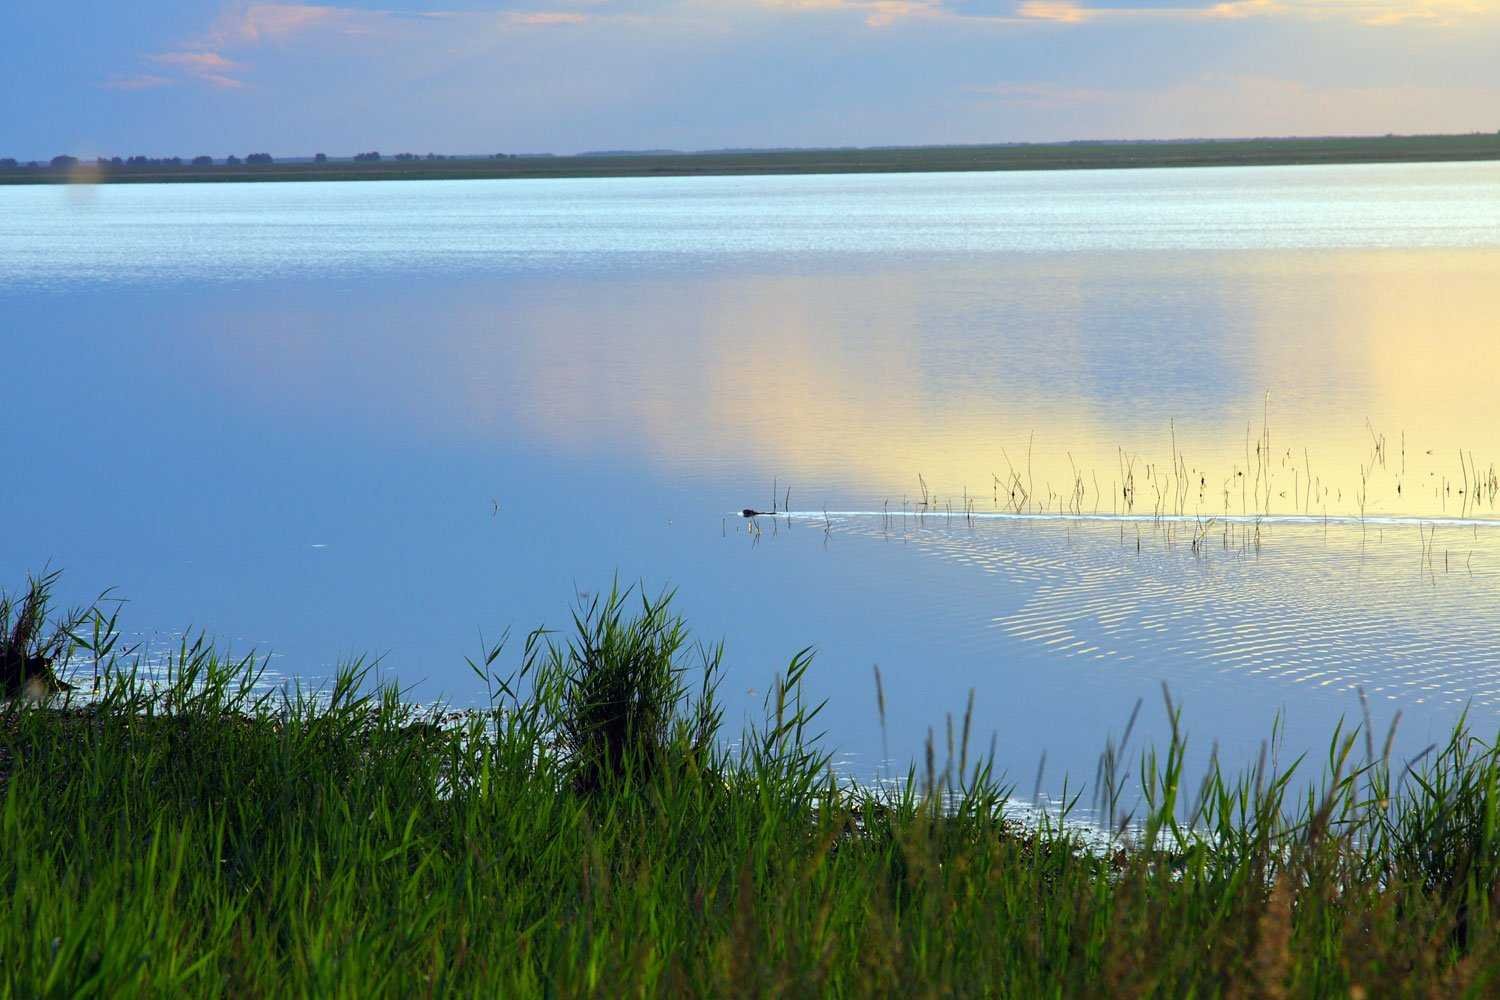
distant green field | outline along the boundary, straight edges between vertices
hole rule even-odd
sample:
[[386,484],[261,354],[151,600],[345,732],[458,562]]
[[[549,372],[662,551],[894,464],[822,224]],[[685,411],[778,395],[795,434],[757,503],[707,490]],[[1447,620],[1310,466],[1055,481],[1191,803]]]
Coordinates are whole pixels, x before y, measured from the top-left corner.
[[332,158],[326,162],[299,161],[265,164],[164,165],[114,166],[85,161],[80,170],[47,165],[0,167],[0,184],[66,183],[83,179],[104,183],[602,177],[1092,169],[1500,160],[1500,133],[1457,135],[1134,142],[1086,142],[1050,144],[817,149],[680,153],[673,152],[559,156],[479,157],[365,161]]

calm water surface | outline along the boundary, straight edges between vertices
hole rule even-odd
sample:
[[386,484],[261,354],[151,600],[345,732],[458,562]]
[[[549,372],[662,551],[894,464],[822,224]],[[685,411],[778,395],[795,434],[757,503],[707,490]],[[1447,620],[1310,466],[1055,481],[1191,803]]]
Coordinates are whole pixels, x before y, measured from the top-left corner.
[[[1500,725],[1500,425],[1500,164],[1012,174],[0,188],[1,567],[9,584],[47,563],[64,568],[70,598],[117,586],[132,630],[158,647],[188,627],[270,654],[275,672],[317,678],[351,655],[372,654],[418,698],[481,698],[462,657],[504,629],[565,622],[568,604],[621,578],[678,587],[681,608],[704,639],[726,639],[735,712],[757,703],[771,675],[805,644],[818,646],[815,693],[828,696],[827,730],[856,776],[874,772],[882,753],[871,668],[885,676],[890,753],[904,760],[974,692],[980,738],[1028,788],[1045,749],[1047,788],[1092,772],[1094,755],[1144,697],[1149,732],[1161,732],[1160,684],[1174,691],[1195,745],[1244,762],[1283,711],[1289,752],[1320,743],[1364,688],[1380,726],[1401,710],[1402,748],[1420,749],[1467,705],[1484,729]],[[725,512],[774,502],[804,516],[750,524]]]

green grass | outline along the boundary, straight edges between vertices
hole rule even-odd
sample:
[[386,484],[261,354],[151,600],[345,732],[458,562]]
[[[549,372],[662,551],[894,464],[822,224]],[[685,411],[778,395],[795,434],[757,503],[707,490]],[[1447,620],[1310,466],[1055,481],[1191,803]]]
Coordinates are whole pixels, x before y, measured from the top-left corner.
[[472,665],[492,690],[493,711],[452,717],[414,708],[352,664],[321,694],[265,689],[255,659],[224,659],[203,643],[181,645],[153,684],[114,646],[104,618],[81,651],[103,661],[99,700],[87,705],[14,699],[0,709],[0,993],[19,996],[189,994],[358,996],[702,995],[1297,996],[1493,995],[1499,963],[1494,905],[1500,881],[1500,758],[1464,728],[1403,774],[1364,726],[1332,735],[1328,760],[1184,785],[1182,740],[1131,762],[1145,804],[1127,818],[1122,753],[1109,750],[1101,765],[1104,812],[1124,833],[1118,850],[1085,849],[1068,827],[1023,828],[1002,815],[1009,792],[986,759],[968,760],[966,718],[945,767],[932,759],[894,792],[852,788],[833,779],[801,686],[811,661],[801,653],[771,688],[764,719],[742,734],[724,733],[713,690],[721,651],[694,646],[668,600],[617,592],[579,611],[571,636],[532,633],[512,674],[499,668],[512,654],[494,646]]
[[[1118,141],[977,145],[638,153],[494,158],[459,156],[437,161],[384,159],[372,163],[337,158],[320,164],[309,160],[259,164],[103,166],[88,179],[104,183],[152,183],[237,181],[368,180],[858,173],[1086,169],[1198,166],[1228,166],[1493,160],[1500,157],[1500,133],[1122,142]],[[79,179],[72,171],[43,166],[0,169],[0,184],[70,183]]]
[[54,665],[76,641],[73,632],[85,620],[93,621],[99,617],[90,611],[75,612],[49,625],[48,618],[51,590],[60,574],[55,571],[29,579],[24,595],[13,599],[9,593],[0,592],[0,697],[26,696],[37,698],[71,688],[56,676]]

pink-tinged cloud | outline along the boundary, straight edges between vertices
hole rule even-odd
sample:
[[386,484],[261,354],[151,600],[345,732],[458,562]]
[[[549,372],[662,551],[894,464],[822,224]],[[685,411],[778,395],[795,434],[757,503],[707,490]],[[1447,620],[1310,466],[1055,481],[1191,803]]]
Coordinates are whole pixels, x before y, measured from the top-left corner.
[[253,4],[230,12],[221,17],[212,34],[222,43],[251,45],[281,39],[356,12],[346,9],[323,5],[289,4]]
[[942,4],[925,0],[873,0],[863,6],[870,10],[865,22],[872,27],[884,27],[909,18],[942,14]]
[[1069,24],[1079,24],[1091,19],[1101,12],[1083,7],[1068,0],[1025,0],[1017,9],[1018,15],[1023,18]]
[[1091,7],[1073,0],[1023,0],[1015,11],[1020,18],[1066,24],[1077,24],[1104,19],[1153,18],[1187,20],[1234,20],[1273,15],[1320,19],[1347,18],[1366,25],[1379,26],[1419,23],[1451,25],[1469,18],[1500,13],[1500,3],[1495,0],[1226,0],[1201,6],[1177,6]]
[[1286,11],[1285,5],[1277,0],[1226,0],[1226,2],[1217,3],[1203,10],[1202,15],[1207,19],[1236,20]]
[[885,27],[909,18],[942,16],[946,12],[942,0],[762,0],[763,4],[770,7],[805,11],[836,10],[864,13],[866,25],[873,27]]
[[219,89],[238,89],[244,86],[243,82],[229,74],[243,68],[243,65],[215,51],[203,50],[186,50],[154,54],[149,57],[153,62],[179,70],[191,78]]
[[239,68],[239,64],[214,51],[177,51],[156,54],[150,57],[155,62],[180,68],[193,74],[220,73]]
[[511,12],[506,19],[511,23],[525,25],[549,25],[580,24],[588,20],[587,15],[574,12],[546,11],[528,11],[524,12]]
[[218,74],[204,74],[199,77],[203,82],[220,89],[242,89],[246,84],[241,80]]
[[106,89],[126,91],[136,91],[152,89],[172,85],[175,81],[167,77],[151,74],[134,74],[136,75],[112,77],[101,85]]

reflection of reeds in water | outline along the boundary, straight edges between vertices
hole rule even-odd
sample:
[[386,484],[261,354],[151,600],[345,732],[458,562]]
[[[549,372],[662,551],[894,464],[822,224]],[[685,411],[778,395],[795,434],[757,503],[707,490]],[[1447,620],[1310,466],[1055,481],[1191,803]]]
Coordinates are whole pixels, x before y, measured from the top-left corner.
[[[1106,495],[1096,468],[1080,467],[1071,450],[1064,450],[1069,484],[1065,493],[1057,494],[1045,480],[1039,490],[1033,473],[1035,433],[1028,434],[1024,462],[1013,462],[1005,446],[997,447],[1006,472],[990,472],[991,508],[981,511],[981,498],[961,482],[947,495],[939,494],[925,473],[916,473],[917,498],[902,497],[899,516],[886,498],[878,511],[796,512],[790,510],[790,487],[785,488],[771,529],[774,534],[780,521],[816,516],[823,525],[825,542],[832,534],[835,519],[866,515],[879,518],[884,534],[924,527],[929,515],[939,515],[942,524],[974,527],[987,516],[1149,519],[1150,533],[1169,549],[1182,541],[1194,556],[1207,557],[1210,532],[1217,532],[1219,551],[1241,555],[1258,554],[1271,525],[1296,518],[1319,519],[1326,533],[1337,523],[1356,523],[1364,534],[1381,537],[1391,524],[1430,525],[1453,523],[1478,530],[1478,523],[1500,522],[1500,474],[1494,462],[1482,467],[1471,450],[1454,449],[1457,469],[1453,475],[1430,471],[1430,499],[1411,485],[1406,431],[1400,432],[1399,462],[1391,452],[1391,439],[1366,418],[1367,451],[1354,468],[1348,489],[1314,469],[1311,448],[1273,447],[1268,393],[1259,429],[1247,423],[1243,445],[1243,460],[1216,474],[1191,463],[1179,447],[1175,419],[1167,424],[1168,461],[1156,462],[1116,446],[1116,470]],[[1454,570],[1453,553],[1436,560],[1424,541],[1421,567],[1430,576]],[[1463,554],[1460,567],[1472,577],[1472,551]],[[757,542],[763,531],[753,518],[746,531]],[[1140,552],[1143,538],[1137,525],[1130,540]],[[1120,524],[1120,543],[1126,545],[1126,524]],[[778,499],[779,481],[773,481],[773,503]],[[1441,449],[1425,449],[1425,457]]]
[[[1003,446],[998,447],[1006,472],[990,474],[992,509],[1017,514],[1096,514],[1106,510],[1130,516],[1139,510],[1159,519],[1238,515],[1242,518],[1290,514],[1348,516],[1364,520],[1377,514],[1466,518],[1500,515],[1500,474],[1494,462],[1482,468],[1471,451],[1457,449],[1455,473],[1431,472],[1430,502],[1408,482],[1405,433],[1398,467],[1389,462],[1389,439],[1366,421],[1371,446],[1367,460],[1355,464],[1347,489],[1314,472],[1310,448],[1273,450],[1268,408],[1258,434],[1247,424],[1244,446],[1244,461],[1218,473],[1191,465],[1178,444],[1174,420],[1168,426],[1170,453],[1167,462],[1143,461],[1139,453],[1116,447],[1117,467],[1107,500],[1096,468],[1080,468],[1072,451],[1064,451],[1069,476],[1067,493],[1055,493],[1047,483],[1039,493],[1032,476],[1034,434],[1029,437],[1025,465],[1018,469]],[[946,502],[924,475],[918,475],[918,513],[946,509]],[[975,510],[967,484],[957,484],[964,512]],[[1143,487],[1150,507],[1142,507]]]

